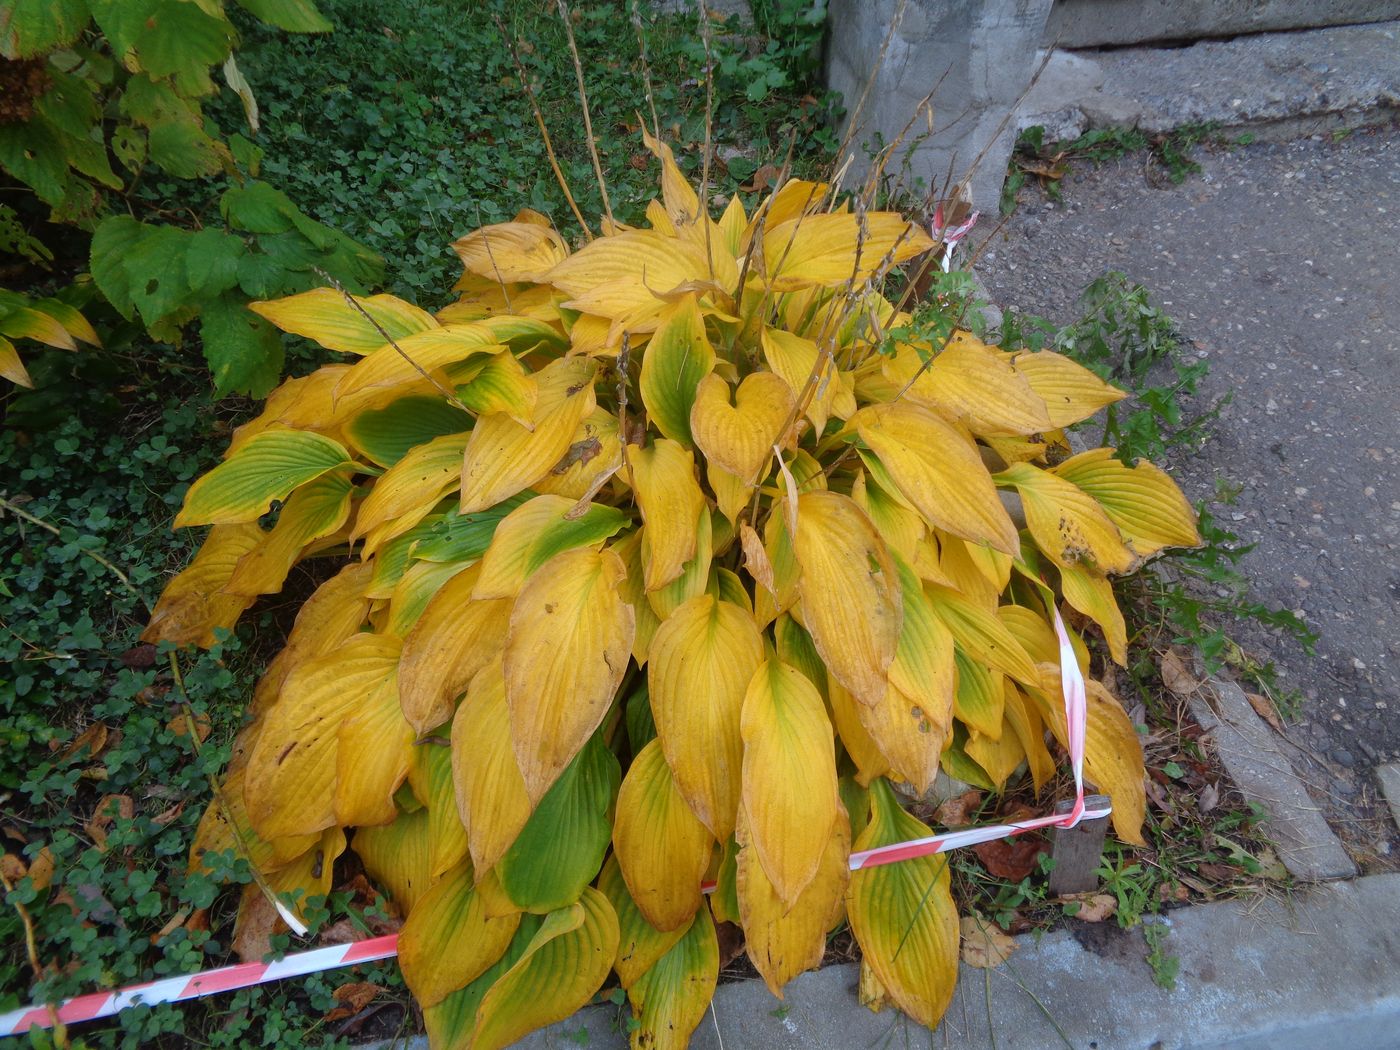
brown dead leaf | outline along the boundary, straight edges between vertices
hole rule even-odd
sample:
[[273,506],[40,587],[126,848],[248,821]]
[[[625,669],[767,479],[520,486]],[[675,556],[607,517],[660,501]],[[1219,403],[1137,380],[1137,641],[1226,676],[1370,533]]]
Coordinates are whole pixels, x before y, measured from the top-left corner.
[[186,905],[179,909],[163,926],[158,932],[150,937],[151,945],[157,945],[163,939],[178,929],[182,927],[192,912],[192,906]]
[[1254,710],[1263,719],[1277,732],[1281,734],[1285,732],[1284,726],[1275,706],[1267,697],[1257,693],[1245,693],[1246,697]]
[[155,645],[148,643],[143,643],[132,648],[121,654],[120,659],[123,664],[130,669],[135,670],[147,669],[153,666],[156,660],[157,652]]
[[1164,903],[1187,902],[1190,897],[1190,891],[1186,885],[1180,884],[1162,883],[1158,888],[1157,894],[1159,902]]
[[200,908],[194,910],[185,923],[185,929],[191,932],[207,932],[209,929],[208,909]]
[[1063,898],[1066,902],[1077,901],[1081,905],[1072,917],[1081,921],[1092,923],[1102,922],[1117,913],[1117,899],[1113,895],[1101,893],[1080,893],[1082,894],[1067,895]]
[[1032,834],[1010,839],[1005,839],[977,844],[971,847],[988,872],[996,877],[1018,883],[1036,870],[1036,862],[1039,855],[1050,850],[1044,837]]
[[183,811],[186,804],[182,801],[152,818],[154,823],[161,826],[165,826],[178,817]]
[[16,883],[26,875],[28,870],[22,858],[15,854],[5,853],[0,859],[0,871],[11,884]]
[[55,872],[55,862],[49,847],[44,846],[35,857],[29,867],[29,875],[36,890],[41,891],[46,890],[51,883]]
[[1002,964],[1013,954],[1017,947],[1015,940],[994,924],[978,915],[961,917],[961,958],[970,966],[981,969],[992,969]]
[[[205,714],[195,714],[192,719],[198,739],[201,743],[207,739],[211,731],[211,723],[209,717]],[[173,717],[167,724],[167,728],[176,736],[188,736],[189,722],[182,711]]]
[[115,820],[120,819],[130,820],[134,814],[134,805],[130,797],[125,795],[106,795],[99,801],[92,818],[85,826],[86,833],[100,849],[106,850],[107,832]]
[[1162,655],[1160,661],[1161,676],[1164,685],[1173,694],[1184,697],[1193,693],[1200,685],[1187,669],[1181,657],[1173,650],[1167,650]]
[[1215,784],[1207,784],[1200,792],[1197,799],[1197,810],[1204,815],[1216,808],[1219,803],[1219,790]]
[[82,753],[85,759],[95,758],[107,744],[109,731],[105,724],[98,722],[89,726],[71,742],[59,757],[58,762],[67,762]]
[[763,165],[756,170],[749,184],[740,188],[747,192],[760,192],[769,188],[780,173],[781,169],[772,163]]
[[633,170],[640,171],[646,170],[649,162],[649,156],[644,153],[634,153],[629,157],[628,164]]
[[341,1005],[334,1008],[326,1016],[324,1020],[328,1023],[354,1016],[366,1007],[384,990],[381,986],[370,982],[353,982],[342,985],[334,990],[333,996]]
[[1219,882],[1235,882],[1242,870],[1230,865],[1210,862],[1202,862],[1197,865],[1197,870],[1201,875]]
[[268,898],[256,885],[246,885],[244,889],[237,917],[232,945],[234,951],[243,963],[260,961],[271,952],[270,940],[274,933],[287,929],[285,924]]
[[725,922],[716,923],[716,930],[719,953],[720,969],[723,969],[743,953],[744,949],[744,939],[742,929],[736,924]]
[[974,821],[974,816],[982,804],[982,792],[975,790],[970,790],[942,803],[935,812],[935,820],[944,826],[953,828],[971,825]]

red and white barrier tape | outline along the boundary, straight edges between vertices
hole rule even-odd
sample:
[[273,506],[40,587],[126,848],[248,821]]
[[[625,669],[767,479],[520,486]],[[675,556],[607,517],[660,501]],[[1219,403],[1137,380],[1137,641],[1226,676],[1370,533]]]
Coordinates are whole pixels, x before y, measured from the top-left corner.
[[[60,1022],[70,1024],[108,1017],[133,1006],[178,1002],[342,967],[396,957],[398,936],[390,935],[291,954],[278,961],[240,964],[69,999],[52,1006]],[[1086,809],[1082,777],[1087,717],[1085,686],[1067,631],[1055,609],[1055,626],[1058,639],[1069,748],[1076,790],[1075,805],[1068,813],[962,830],[852,853],[849,867],[855,871],[929,855],[1051,827],[1072,828],[1083,820],[1109,816],[1111,807]],[[34,1005],[0,1015],[0,1037],[27,1033],[31,1027],[48,1028],[53,1024],[50,1006]],[[713,890],[713,883],[706,883],[705,892]]]

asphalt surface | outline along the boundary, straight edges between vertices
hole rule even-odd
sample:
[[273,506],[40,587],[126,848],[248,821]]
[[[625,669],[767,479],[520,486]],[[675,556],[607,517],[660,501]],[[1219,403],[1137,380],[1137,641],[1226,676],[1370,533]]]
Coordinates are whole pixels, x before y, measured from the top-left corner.
[[1077,318],[1077,293],[1102,272],[1115,269],[1142,283],[1178,324],[1188,351],[1210,362],[1198,408],[1232,394],[1206,446],[1168,464],[1192,500],[1213,497],[1218,477],[1243,487],[1233,505],[1215,508],[1224,524],[1256,547],[1242,562],[1260,600],[1298,611],[1319,637],[1315,658],[1290,641],[1246,623],[1231,633],[1253,657],[1272,661],[1307,700],[1291,736],[1309,755],[1326,808],[1339,820],[1375,818],[1373,765],[1400,757],[1400,275],[1400,125],[1346,136],[1199,151],[1203,172],[1173,186],[1138,155],[1099,168],[1081,162],[1064,181],[1062,204],[1029,191],[977,266],[995,301],[1064,323]]

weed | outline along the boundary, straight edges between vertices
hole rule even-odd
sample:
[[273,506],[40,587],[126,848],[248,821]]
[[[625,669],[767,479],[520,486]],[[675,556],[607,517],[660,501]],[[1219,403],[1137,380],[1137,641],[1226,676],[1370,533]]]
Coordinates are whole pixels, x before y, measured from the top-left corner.
[[1170,928],[1163,923],[1152,923],[1144,926],[1143,934],[1149,950],[1147,961],[1152,970],[1154,983],[1165,990],[1174,990],[1180,969],[1180,958],[1174,955],[1167,954],[1165,946],[1170,936]]

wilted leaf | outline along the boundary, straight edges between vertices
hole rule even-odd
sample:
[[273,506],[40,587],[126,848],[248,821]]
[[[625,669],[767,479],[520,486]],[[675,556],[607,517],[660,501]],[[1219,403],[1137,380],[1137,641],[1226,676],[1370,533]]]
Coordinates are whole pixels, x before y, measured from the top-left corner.
[[989,920],[976,914],[961,917],[961,959],[970,966],[979,969],[993,969],[1001,965],[1015,952],[1017,945],[1014,939]]

